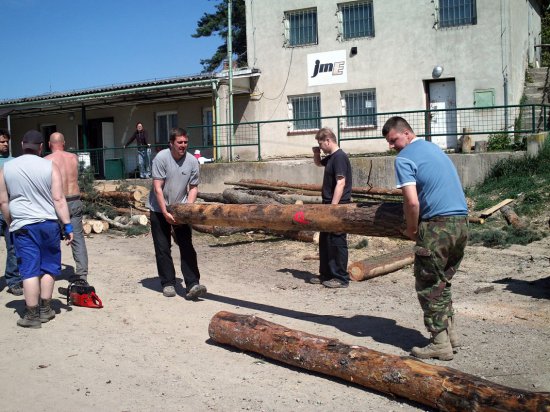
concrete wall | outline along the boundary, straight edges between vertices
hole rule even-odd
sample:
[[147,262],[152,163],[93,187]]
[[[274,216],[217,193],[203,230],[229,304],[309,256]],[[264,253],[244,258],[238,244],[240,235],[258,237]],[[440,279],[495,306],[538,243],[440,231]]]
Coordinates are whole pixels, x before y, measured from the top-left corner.
[[[323,176],[323,169],[314,165],[311,158],[301,160],[293,160],[262,162],[250,162],[228,163],[205,164],[201,166],[201,177],[200,192],[220,192],[229,187],[223,183],[243,179],[261,179],[294,183],[321,184]],[[449,155],[456,167],[464,187],[471,187],[482,182],[490,170],[498,161],[512,157],[519,157],[524,156],[525,152],[504,152],[500,153],[492,152],[490,153],[470,154],[466,155],[456,154]],[[354,186],[365,186],[369,183],[374,186],[390,188],[395,187],[394,166],[394,156],[383,156],[381,157],[356,157],[351,159]],[[370,181],[368,180],[370,172]]]

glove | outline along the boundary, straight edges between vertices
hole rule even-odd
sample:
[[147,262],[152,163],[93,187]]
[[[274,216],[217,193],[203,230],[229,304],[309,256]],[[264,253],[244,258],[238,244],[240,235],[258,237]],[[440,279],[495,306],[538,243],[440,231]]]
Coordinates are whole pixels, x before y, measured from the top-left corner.
[[73,233],[74,232],[72,224],[68,223],[69,224],[64,224],[63,229],[64,235],[64,239],[68,239],[69,234]]

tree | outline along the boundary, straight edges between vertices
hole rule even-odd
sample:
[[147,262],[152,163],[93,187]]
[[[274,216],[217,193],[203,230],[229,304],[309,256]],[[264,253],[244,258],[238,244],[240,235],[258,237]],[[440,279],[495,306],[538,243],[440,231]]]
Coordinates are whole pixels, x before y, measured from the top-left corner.
[[[217,34],[225,41],[220,45],[212,57],[208,59],[201,59],[200,62],[203,67],[203,73],[215,71],[226,58],[227,54],[228,18],[227,12],[228,4],[228,0],[217,0],[216,13],[205,13],[198,22],[196,32],[191,36],[195,38],[208,37]],[[246,38],[246,25],[245,0],[233,0],[232,21],[232,48],[234,56],[233,60],[240,66],[247,65]]]

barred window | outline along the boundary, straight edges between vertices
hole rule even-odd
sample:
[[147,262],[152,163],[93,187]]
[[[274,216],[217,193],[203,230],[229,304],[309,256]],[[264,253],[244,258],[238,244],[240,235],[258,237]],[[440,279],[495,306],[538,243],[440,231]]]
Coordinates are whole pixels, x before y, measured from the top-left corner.
[[376,89],[366,89],[364,90],[346,91],[342,93],[342,99],[345,106],[346,122],[346,127],[376,126],[376,114],[377,110],[376,103]]
[[345,40],[362,37],[374,37],[375,32],[374,28],[373,5],[372,0],[367,1],[363,1],[339,4],[339,9],[338,13],[341,38]]
[[476,0],[439,0],[439,26],[443,28],[446,27],[451,27],[465,25],[472,25],[477,24],[476,5]]
[[295,46],[314,44],[318,44],[317,21],[317,13],[316,9],[308,9],[305,10],[285,12],[284,25],[285,23],[285,36],[287,44],[292,47]]
[[306,95],[302,96],[289,97],[289,104],[290,116],[293,120],[292,125],[294,130],[312,130],[320,128],[320,118],[321,114],[320,107],[320,95]]

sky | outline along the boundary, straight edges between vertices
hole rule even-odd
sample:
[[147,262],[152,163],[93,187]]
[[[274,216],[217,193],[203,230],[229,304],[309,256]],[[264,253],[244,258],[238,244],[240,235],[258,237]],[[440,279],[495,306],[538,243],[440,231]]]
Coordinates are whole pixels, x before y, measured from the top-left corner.
[[204,13],[213,13],[219,0],[0,0],[0,100],[33,96],[48,93],[61,92],[196,74],[202,71],[201,59],[210,58],[223,40],[217,36],[205,38],[191,38],[196,31],[197,23]]

